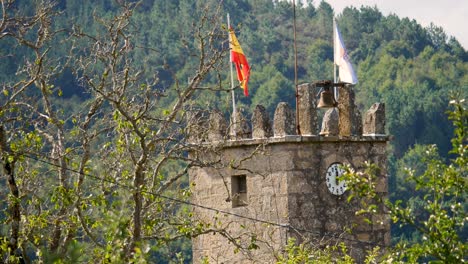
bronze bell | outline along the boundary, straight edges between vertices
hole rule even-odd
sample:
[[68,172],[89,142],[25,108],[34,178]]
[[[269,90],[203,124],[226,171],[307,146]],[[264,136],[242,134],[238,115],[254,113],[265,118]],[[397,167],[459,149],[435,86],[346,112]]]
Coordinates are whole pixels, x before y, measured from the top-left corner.
[[337,106],[337,102],[335,101],[333,93],[331,92],[329,88],[324,88],[324,89],[320,94],[320,98],[317,108],[332,108]]

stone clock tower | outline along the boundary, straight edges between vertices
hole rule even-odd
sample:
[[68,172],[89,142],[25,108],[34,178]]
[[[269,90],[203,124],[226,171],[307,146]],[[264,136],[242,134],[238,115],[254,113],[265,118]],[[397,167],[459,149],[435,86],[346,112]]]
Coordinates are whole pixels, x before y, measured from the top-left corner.
[[367,223],[362,216],[356,216],[355,212],[360,209],[360,200],[346,202],[350,194],[345,182],[336,179],[342,172],[342,164],[346,164],[359,171],[367,161],[377,164],[381,169],[376,188],[381,197],[387,196],[386,154],[385,116],[383,104],[374,104],[365,115],[363,120],[354,103],[354,94],[350,85],[339,87],[339,100],[336,108],[329,109],[324,115],[319,130],[318,116],[323,113],[316,108],[317,84],[304,84],[299,86],[299,122],[302,135],[296,135],[296,119],[293,112],[286,103],[280,103],[275,112],[272,126],[263,106],[257,106],[249,123],[239,112],[230,127],[219,112],[213,112],[199,130],[193,142],[205,146],[204,151],[191,152],[190,156],[202,160],[203,164],[188,171],[192,188],[192,203],[203,206],[193,208],[196,223],[211,231],[193,238],[193,261],[198,264],[207,259],[210,263],[275,263],[278,256],[282,254],[289,239],[294,238],[296,242],[306,242],[313,246],[335,245],[344,241],[352,256],[359,262],[363,262],[366,251],[376,246],[384,249],[390,242],[389,219],[381,207],[372,218],[372,224]]

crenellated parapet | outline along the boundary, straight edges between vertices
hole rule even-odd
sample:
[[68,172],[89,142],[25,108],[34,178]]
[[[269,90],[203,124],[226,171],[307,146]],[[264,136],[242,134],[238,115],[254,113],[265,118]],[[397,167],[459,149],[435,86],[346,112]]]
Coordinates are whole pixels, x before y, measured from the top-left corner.
[[[317,87],[313,84],[306,83],[298,86],[299,96],[298,104],[299,118],[295,117],[295,112],[286,102],[280,102],[277,106],[272,120],[262,105],[257,105],[250,115],[244,113],[241,109],[237,109],[236,114],[228,120],[220,111],[216,110],[210,112],[208,120],[204,119],[194,119],[193,117],[199,117],[200,114],[192,114],[192,119],[200,123],[191,125],[192,129],[189,138],[192,143],[230,141],[263,140],[270,139],[275,142],[281,138],[294,136],[302,138],[331,138],[347,140],[351,138],[385,138],[385,108],[383,103],[376,103],[367,111],[363,120],[355,102],[355,95],[351,84],[338,87],[338,99],[337,106],[324,111],[317,108]],[[300,124],[301,136],[296,132],[296,120]],[[245,116],[251,116],[250,120]]]

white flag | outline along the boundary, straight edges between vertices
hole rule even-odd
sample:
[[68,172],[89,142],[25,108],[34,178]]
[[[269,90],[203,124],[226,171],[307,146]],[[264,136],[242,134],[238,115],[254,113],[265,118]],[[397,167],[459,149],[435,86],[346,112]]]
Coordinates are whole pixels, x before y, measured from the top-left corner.
[[334,62],[339,68],[339,81],[344,82],[355,84],[358,82],[357,76],[354,70],[350,61],[344,44],[336,22],[334,24]]

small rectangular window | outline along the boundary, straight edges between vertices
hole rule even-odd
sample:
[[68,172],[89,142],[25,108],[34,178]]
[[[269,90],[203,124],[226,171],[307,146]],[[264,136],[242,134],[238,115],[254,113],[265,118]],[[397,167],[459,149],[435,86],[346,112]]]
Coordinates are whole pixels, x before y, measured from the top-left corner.
[[232,176],[231,179],[231,186],[232,202],[232,206],[235,207],[246,206],[247,204],[247,187],[246,176],[244,175],[240,175],[236,176]]

